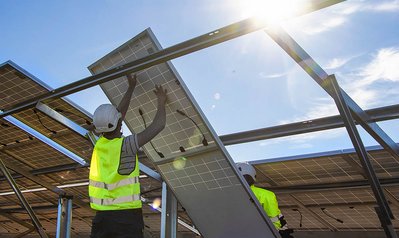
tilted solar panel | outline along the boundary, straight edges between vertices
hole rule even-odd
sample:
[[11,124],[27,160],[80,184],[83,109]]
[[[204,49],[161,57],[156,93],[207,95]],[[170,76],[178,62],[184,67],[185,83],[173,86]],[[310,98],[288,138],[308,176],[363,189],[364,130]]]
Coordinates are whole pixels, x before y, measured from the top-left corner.
[[[262,210],[254,204],[248,186],[244,187],[245,181],[241,180],[235,170],[235,166],[222,144],[218,139],[185,85],[170,62],[157,65],[137,73],[138,81],[125,121],[129,129],[137,133],[142,131],[154,116],[156,112],[157,99],[153,91],[155,85],[159,84],[167,89],[169,102],[166,106],[167,117],[166,128],[149,143],[144,146],[145,153],[156,165],[163,177],[204,237],[278,237],[274,228]],[[155,52],[162,49],[151,31],[148,29],[107,55],[89,67],[90,71],[95,74]],[[127,81],[123,77],[100,85],[103,90],[113,104],[117,105],[127,89]],[[235,224],[241,224],[238,228]]]

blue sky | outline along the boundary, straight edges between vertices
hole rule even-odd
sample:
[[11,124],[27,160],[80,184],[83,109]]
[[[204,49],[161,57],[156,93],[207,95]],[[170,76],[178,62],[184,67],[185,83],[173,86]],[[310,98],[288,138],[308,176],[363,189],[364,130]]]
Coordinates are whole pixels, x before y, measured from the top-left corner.
[[[228,0],[178,1],[130,1],[126,0],[82,1],[20,1],[2,0],[0,4],[1,35],[0,40],[0,62],[11,60],[52,87],[56,88],[91,75],[86,67],[148,27],[151,28],[164,48],[243,19],[249,15],[242,3],[251,1]],[[333,100],[281,49],[264,32],[259,31],[177,59],[172,61],[217,133],[221,135],[338,114]],[[399,0],[377,0],[371,1],[351,0],[311,14],[283,22],[282,25],[319,64],[329,73],[335,73],[341,85],[363,109],[399,104]],[[353,147],[344,129],[326,131],[276,139],[236,145],[227,147],[234,160],[246,161],[349,148]],[[91,113],[98,105],[108,101],[98,86],[68,97]],[[378,123],[395,141],[399,141],[399,120]],[[365,145],[376,145],[375,141],[360,129]]]

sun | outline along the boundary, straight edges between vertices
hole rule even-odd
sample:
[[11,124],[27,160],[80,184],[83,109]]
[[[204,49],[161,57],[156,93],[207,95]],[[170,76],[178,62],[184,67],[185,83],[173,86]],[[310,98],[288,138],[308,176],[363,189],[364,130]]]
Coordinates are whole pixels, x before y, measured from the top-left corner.
[[300,0],[242,0],[239,4],[240,9],[245,17],[255,17],[259,20],[269,24],[274,24],[278,23],[287,18],[294,15],[302,9],[304,1]]

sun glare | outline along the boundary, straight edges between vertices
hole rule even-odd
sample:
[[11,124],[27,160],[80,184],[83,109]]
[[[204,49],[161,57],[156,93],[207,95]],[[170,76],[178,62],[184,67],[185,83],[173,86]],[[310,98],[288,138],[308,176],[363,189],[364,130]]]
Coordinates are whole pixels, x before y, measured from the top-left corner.
[[245,17],[255,17],[264,22],[271,24],[275,24],[293,15],[300,10],[301,5],[299,0],[241,0],[239,6],[242,12]]

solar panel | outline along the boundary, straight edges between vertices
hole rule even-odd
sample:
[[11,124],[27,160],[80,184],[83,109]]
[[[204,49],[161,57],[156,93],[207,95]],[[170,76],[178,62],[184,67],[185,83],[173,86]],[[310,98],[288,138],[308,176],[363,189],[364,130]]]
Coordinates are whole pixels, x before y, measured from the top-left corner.
[[[167,119],[166,128],[149,143],[144,146],[145,153],[156,165],[165,180],[202,234],[206,237],[260,237],[276,237],[273,226],[259,207],[254,206],[248,187],[242,186],[245,182],[240,180],[233,167],[233,163],[220,141],[215,141],[215,135],[184,83],[177,73],[172,64],[168,62],[157,65],[137,73],[138,81],[125,121],[130,130],[137,132],[141,132],[155,115],[156,111],[157,100],[153,90],[156,84],[161,85],[168,90],[168,103],[166,107]],[[155,52],[162,49],[151,31],[148,29],[90,66],[90,71],[95,74]],[[111,102],[118,104],[127,88],[127,81],[123,77],[100,85]],[[220,227],[229,227],[229,229],[220,229]],[[242,224],[238,228],[236,224]]]
[[[298,230],[331,230],[326,226],[319,220],[326,222],[339,231],[378,230],[383,230],[374,209],[377,205],[373,193],[369,187],[361,186],[356,189],[356,183],[366,181],[356,155],[352,149],[334,153],[328,152],[315,155],[309,155],[272,159],[270,163],[266,160],[252,162],[260,176],[257,182],[258,186],[264,187],[276,192],[280,207],[287,220],[289,226]],[[376,169],[380,179],[397,179],[398,161],[387,152],[381,149],[368,149],[369,155]],[[390,186],[384,188],[392,194],[391,207],[395,212],[399,208],[397,204],[399,196],[399,190],[397,186]],[[337,222],[328,215],[341,219],[343,223]],[[399,228],[399,223],[394,220],[394,226]],[[345,183],[351,184],[355,182],[353,186],[345,187]],[[302,227],[299,227],[301,214],[302,214]],[[298,201],[295,201],[289,194],[293,194]],[[342,183],[342,187],[333,186]],[[304,207],[299,206],[299,201]]]
[[313,192],[301,193],[295,194],[296,198],[300,199],[306,205],[318,205],[322,206],[325,205],[344,204],[367,203],[371,203],[375,201],[373,194],[371,190],[362,188],[358,189],[354,188],[349,190],[342,190],[317,192]]
[[[282,162],[259,164],[255,165],[256,169],[263,172],[265,174],[275,183],[280,186],[299,185],[312,184],[327,183],[347,181],[361,180],[364,178],[344,160],[337,156],[333,158],[327,157],[303,160],[298,160]],[[258,182],[262,183],[262,179]]]
[[0,65],[0,88],[2,89],[0,93],[0,109],[4,109],[12,106],[46,92],[47,90],[42,86],[36,83],[32,83],[25,74],[16,69],[9,61],[5,63]]

